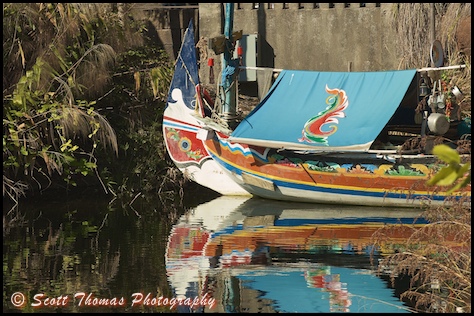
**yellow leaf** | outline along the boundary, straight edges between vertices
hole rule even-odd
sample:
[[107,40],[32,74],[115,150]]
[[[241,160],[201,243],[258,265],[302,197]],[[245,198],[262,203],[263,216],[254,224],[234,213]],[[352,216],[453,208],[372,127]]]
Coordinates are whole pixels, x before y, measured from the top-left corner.
[[471,183],[471,177],[469,174],[467,177],[451,188],[447,193],[450,194],[466,186],[470,183]]
[[457,173],[455,169],[450,166],[447,166],[438,171],[432,178],[427,181],[428,186],[429,185],[441,185],[443,186],[452,184],[457,178]]
[[455,163],[459,164],[460,162],[460,157],[457,151],[448,146],[444,144],[439,144],[441,145],[436,145],[433,149],[433,154],[437,156],[440,159],[446,162],[447,163]]
[[42,154],[42,156],[44,160],[48,170],[49,175],[50,174],[52,174],[51,166],[50,165],[50,161],[48,156],[46,152],[43,151]]
[[138,96],[138,94],[140,87],[140,74],[139,72],[135,72],[134,74],[135,84],[136,93]]
[[23,68],[25,68],[26,61],[22,47],[20,40],[18,40],[18,44],[21,57],[22,63]]

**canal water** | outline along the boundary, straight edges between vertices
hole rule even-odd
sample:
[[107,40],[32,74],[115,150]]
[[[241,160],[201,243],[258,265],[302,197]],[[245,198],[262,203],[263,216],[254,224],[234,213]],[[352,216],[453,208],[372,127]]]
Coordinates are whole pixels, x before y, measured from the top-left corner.
[[[380,227],[392,223],[412,223],[421,211],[412,210],[338,206],[272,201],[258,198],[217,196],[203,201],[186,201],[172,211],[164,212],[162,202],[142,203],[139,198],[132,204],[102,199],[78,198],[60,202],[24,203],[19,207],[22,217],[12,224],[4,220],[3,253],[3,312],[10,312],[313,312],[389,312],[410,313],[410,307],[399,299],[400,292],[406,289],[407,281],[399,279],[393,286],[388,275],[375,273],[379,260],[391,252],[380,245],[374,246],[372,236]],[[402,242],[407,236],[401,233],[391,238]]]

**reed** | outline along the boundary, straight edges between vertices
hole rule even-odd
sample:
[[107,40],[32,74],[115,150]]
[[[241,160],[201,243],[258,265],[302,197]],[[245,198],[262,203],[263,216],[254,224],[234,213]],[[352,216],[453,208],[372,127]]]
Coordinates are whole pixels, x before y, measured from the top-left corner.
[[471,3],[397,3],[392,5],[391,16],[391,23],[397,34],[396,40],[402,56],[399,65],[399,69],[407,69],[425,67],[431,67],[430,51],[433,40],[431,36],[431,11],[434,5],[435,15],[435,28],[434,33],[435,39],[440,40],[446,55],[444,65],[454,65],[465,64],[466,68],[462,71],[452,70],[445,71],[445,77],[450,79],[449,85],[459,87],[464,94],[464,99],[459,103],[465,116],[470,116],[471,94]]
[[[388,225],[373,235],[374,245],[388,247],[393,253],[379,260],[378,273],[389,273],[393,283],[399,275],[410,275],[410,288],[401,294],[401,299],[413,302],[414,309],[418,312],[438,312],[442,313],[461,312],[471,313],[471,198],[466,196],[458,200],[448,197],[446,206],[430,207],[420,215],[429,222],[421,228],[415,225]],[[471,117],[471,32],[470,23],[472,6],[468,3],[439,3],[434,5],[436,16],[435,36],[443,45],[446,55],[445,64],[451,65],[466,64],[465,71],[446,71],[442,74],[450,86],[458,86],[463,92],[464,96],[460,103],[461,118]],[[397,39],[403,58],[400,63],[400,68],[412,68],[421,65],[430,66],[429,56],[432,41],[429,30],[431,4],[413,3],[394,4],[392,12],[393,24],[399,34]],[[393,230],[412,229],[412,235],[403,244],[391,242],[390,236]],[[470,139],[458,145],[458,149],[470,154]],[[461,163],[470,163],[470,159]]]
[[4,50],[3,103],[4,107],[3,118],[3,169],[4,173],[3,186],[3,194],[17,204],[20,196],[25,194],[26,190],[36,187],[43,191],[51,185],[56,177],[64,178],[68,186],[75,185],[74,177],[97,172],[95,152],[102,147],[118,153],[118,145],[115,132],[108,120],[95,107],[94,97],[102,94],[110,81],[110,69],[115,64],[116,51],[111,45],[113,41],[106,42],[105,29],[113,39],[118,31],[110,22],[107,29],[105,20],[109,12],[103,5],[88,4],[8,3],[3,5],[3,46]]
[[[429,223],[425,225],[409,225],[404,224],[396,225],[389,225],[379,230],[373,235],[374,245],[388,249],[391,254],[383,258],[379,263],[378,271],[382,273],[389,272],[393,283],[399,275],[410,275],[410,288],[401,294],[401,298],[414,302],[414,307],[417,311],[432,312],[471,312],[471,196],[466,194],[457,199],[453,196],[448,196],[444,205],[436,207],[428,207],[421,216]],[[428,184],[445,186],[448,192],[470,185],[470,161],[462,162],[457,152],[446,145],[436,145],[432,151],[447,165],[428,181]],[[403,243],[395,243],[390,240],[393,231],[411,229],[413,234]]]

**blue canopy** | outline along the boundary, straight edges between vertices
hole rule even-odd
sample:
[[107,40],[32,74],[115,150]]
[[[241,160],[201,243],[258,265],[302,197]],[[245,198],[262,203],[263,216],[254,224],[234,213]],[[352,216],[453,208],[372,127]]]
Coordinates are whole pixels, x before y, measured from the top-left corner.
[[367,151],[399,106],[416,74],[416,70],[410,70],[375,72],[325,72],[290,70],[283,70],[263,100],[257,106],[237,127],[230,136],[230,141],[266,147],[295,150],[352,151]]

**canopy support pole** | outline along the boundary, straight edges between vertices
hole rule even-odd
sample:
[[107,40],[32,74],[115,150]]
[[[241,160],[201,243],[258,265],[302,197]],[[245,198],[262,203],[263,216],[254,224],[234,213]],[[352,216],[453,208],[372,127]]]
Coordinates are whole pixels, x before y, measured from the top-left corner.
[[[466,68],[465,64],[461,65],[459,65],[440,67],[430,67],[417,69],[417,72],[433,71],[442,70],[459,69]],[[284,70],[276,68],[260,67],[242,66],[238,67],[241,69],[254,70],[265,70],[272,69],[274,73],[275,72],[280,72]]]

